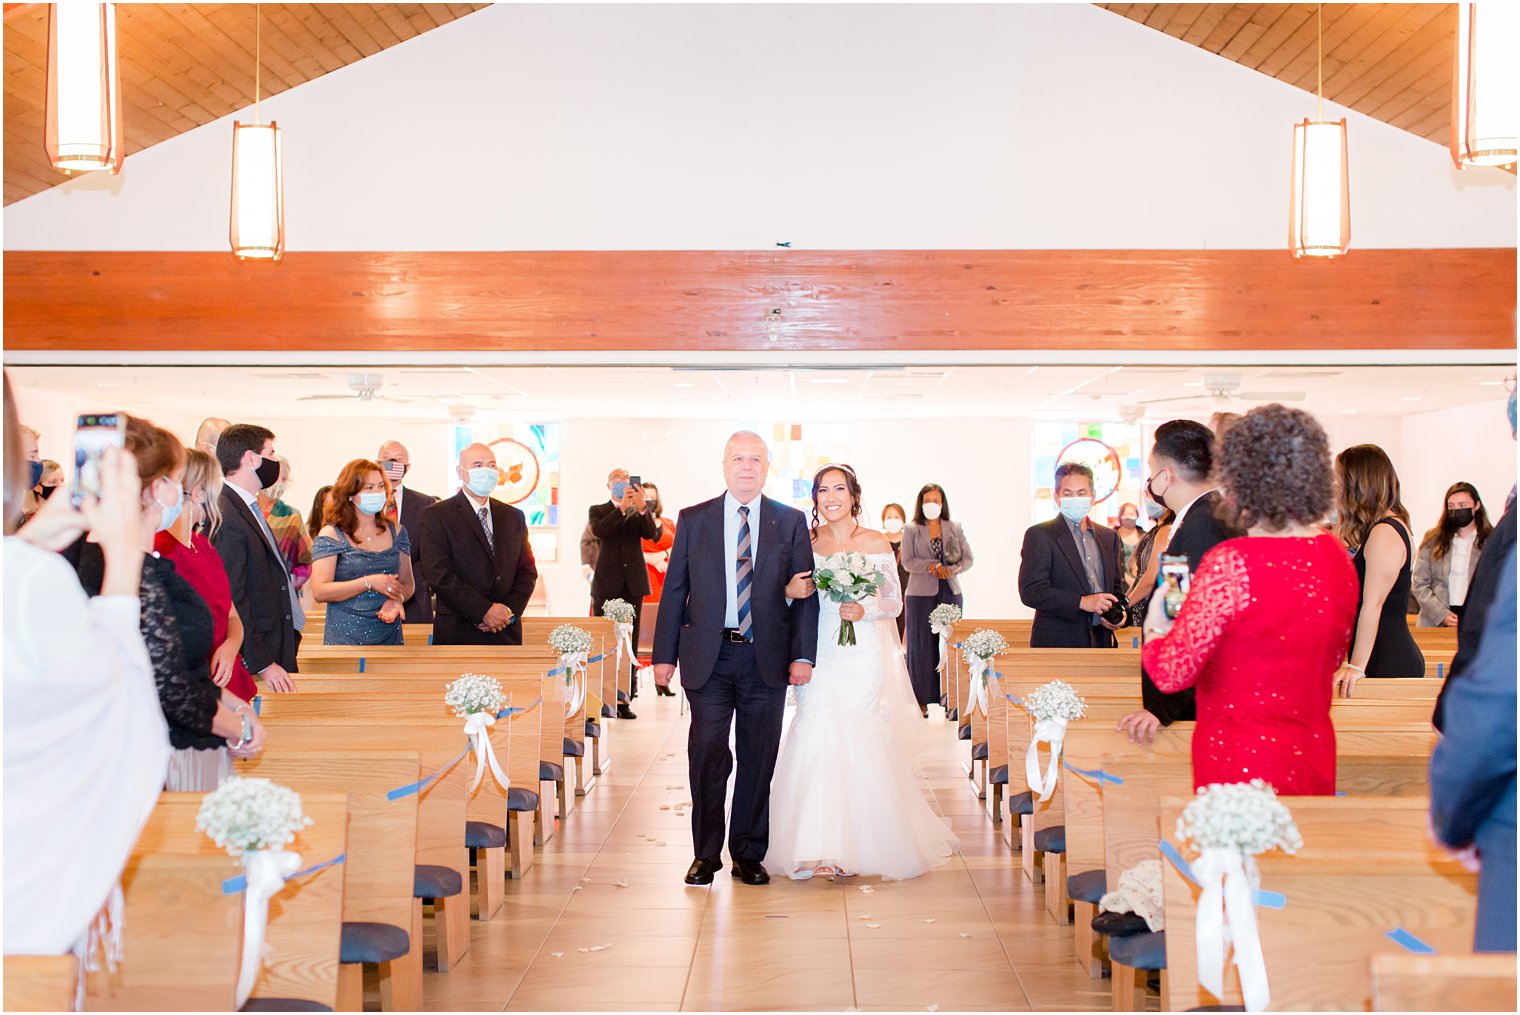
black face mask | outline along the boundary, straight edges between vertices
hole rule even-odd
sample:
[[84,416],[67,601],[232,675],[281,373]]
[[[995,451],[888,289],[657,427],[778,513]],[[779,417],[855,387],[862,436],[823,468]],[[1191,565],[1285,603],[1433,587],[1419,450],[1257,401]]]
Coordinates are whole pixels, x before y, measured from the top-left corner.
[[44,485],[40,487],[40,496],[45,500],[51,497],[57,488],[57,485]]
[[1475,514],[1474,508],[1462,508],[1447,510],[1447,519],[1455,528],[1459,529],[1464,528],[1473,521]]
[[279,462],[273,459],[261,456],[261,461],[256,470],[256,476],[261,489],[266,489],[274,485],[279,479],[281,468]]

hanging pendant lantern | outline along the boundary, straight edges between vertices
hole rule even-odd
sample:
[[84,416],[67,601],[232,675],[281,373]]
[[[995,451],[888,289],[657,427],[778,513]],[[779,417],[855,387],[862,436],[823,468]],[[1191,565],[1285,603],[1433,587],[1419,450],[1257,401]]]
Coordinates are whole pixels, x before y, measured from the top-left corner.
[[1517,137],[1520,133],[1520,73],[1515,54],[1515,42],[1520,36],[1520,11],[1514,3],[1459,3],[1451,123],[1451,154],[1457,166],[1504,166],[1517,162]]
[[240,258],[281,260],[285,246],[280,132],[276,122],[245,124],[234,121],[230,232],[232,251]]
[[1289,246],[1294,257],[1317,256],[1334,257],[1348,252],[1350,236],[1349,189],[1346,122],[1312,122],[1306,119],[1293,127],[1293,154]]
[[116,39],[115,3],[57,3],[49,5],[45,146],[51,165],[66,172],[109,170],[113,175],[120,173],[125,153]]
[[259,106],[261,83],[261,30],[260,5],[255,5],[256,36],[255,97],[255,122],[248,124],[234,121],[230,222],[230,240],[233,253],[241,259],[281,260],[285,246],[283,202],[283,182],[280,133],[276,122],[260,123]]

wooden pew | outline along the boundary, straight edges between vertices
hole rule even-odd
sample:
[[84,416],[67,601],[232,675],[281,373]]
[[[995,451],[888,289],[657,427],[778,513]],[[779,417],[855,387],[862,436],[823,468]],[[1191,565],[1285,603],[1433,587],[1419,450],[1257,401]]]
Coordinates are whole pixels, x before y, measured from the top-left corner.
[[[231,1010],[241,954],[244,895],[223,893],[223,881],[241,873],[242,867],[194,825],[206,793],[164,793],[149,818],[123,876],[125,897],[123,961],[115,973],[105,970],[87,975],[88,1010]],[[344,875],[341,864],[290,881],[270,903],[265,963],[252,992],[254,998],[307,1000],[331,1007],[336,1002]],[[345,854],[347,842],[347,793],[303,793],[302,807],[314,824],[298,833],[290,848],[301,854],[303,866],[312,866]]]
[[[492,743],[514,792],[508,795],[493,778],[482,780],[470,797],[467,807],[467,819],[506,828],[511,877],[519,880],[532,865],[536,823],[545,820],[553,827],[553,813],[544,813],[555,797],[540,782],[541,761],[558,757],[557,729],[552,722],[543,729],[543,695],[558,693],[550,678],[538,675],[515,677],[496,674],[511,707],[529,709],[492,727]],[[305,678],[302,694],[312,696],[371,695],[378,699],[407,698],[419,713],[447,717],[453,714],[442,702],[442,692],[432,678],[319,676]],[[501,907],[501,888],[483,872],[478,908],[482,919],[488,919]],[[494,871],[500,855],[493,848],[486,851],[483,865]]]
[[71,954],[61,955],[16,955],[4,955],[4,976],[3,1005],[5,1010],[33,1012],[74,1010],[79,970],[78,960]]
[[[410,934],[410,951],[378,966],[383,1008],[393,1012],[421,1002],[423,944],[420,935],[420,906],[412,897],[416,861],[418,799],[415,793],[390,800],[389,791],[416,782],[422,773],[418,751],[341,750],[336,748],[318,751],[282,750],[235,762],[239,775],[268,778],[305,795],[338,790],[349,794],[347,859],[342,868],[343,897],[341,919],[344,924],[386,924]],[[354,1011],[362,1007],[362,964],[350,962],[338,965],[336,1010]]]
[[[424,774],[441,773],[419,793],[416,848],[416,865],[446,868],[458,875],[463,889],[455,896],[434,898],[438,969],[450,970],[469,949],[469,866],[465,840],[465,803],[471,767],[458,757],[467,745],[458,720],[411,719],[403,725],[379,720],[360,709],[351,709],[338,719],[303,718],[297,714],[299,695],[283,695],[275,707],[266,700],[266,753],[274,754],[286,751],[357,750],[418,751]],[[420,906],[414,907],[412,919],[420,940]]]
[[[1366,1011],[1372,1007],[1371,958],[1391,953],[1407,964],[1411,956],[1385,935],[1400,927],[1443,954],[1470,951],[1476,908],[1476,878],[1429,841],[1427,828],[1428,798],[1383,798],[1295,797],[1285,799],[1306,844],[1295,857],[1272,852],[1258,857],[1263,889],[1287,895],[1282,909],[1256,909],[1274,1009],[1314,1008]],[[1182,1010],[1205,1004],[1239,1003],[1238,980],[1232,966],[1225,974],[1227,998],[1214,999],[1199,987],[1191,933],[1196,917],[1196,891],[1169,862],[1162,865],[1168,935],[1166,991],[1161,1000],[1164,1010]],[[1186,801],[1175,797],[1162,802],[1161,825],[1171,831]]]
[[1512,1012],[1517,1009],[1516,963],[1514,954],[1480,954],[1418,955],[1381,951],[1372,956],[1371,967],[1373,1011],[1485,1011]]

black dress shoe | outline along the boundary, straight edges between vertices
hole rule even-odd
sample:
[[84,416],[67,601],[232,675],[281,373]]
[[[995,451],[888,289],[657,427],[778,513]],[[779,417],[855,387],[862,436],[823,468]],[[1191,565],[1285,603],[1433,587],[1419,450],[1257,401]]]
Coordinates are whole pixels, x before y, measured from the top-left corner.
[[1094,932],[1108,936],[1123,937],[1149,931],[1149,926],[1143,918],[1132,913],[1099,912],[1092,918],[1091,927]]
[[714,874],[722,868],[721,859],[709,859],[695,858],[692,863],[684,879],[686,885],[700,886],[712,884]]
[[617,706],[617,718],[629,720],[636,719],[637,715],[633,712],[627,704],[621,703]]
[[759,862],[751,860],[735,860],[731,872],[733,877],[748,885],[764,885],[769,883],[770,877]]

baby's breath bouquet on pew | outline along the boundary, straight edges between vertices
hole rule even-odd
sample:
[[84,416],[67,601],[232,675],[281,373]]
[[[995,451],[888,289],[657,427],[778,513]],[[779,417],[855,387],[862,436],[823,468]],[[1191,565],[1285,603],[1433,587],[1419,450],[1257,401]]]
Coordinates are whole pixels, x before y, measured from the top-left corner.
[[[885,574],[864,555],[857,552],[839,552],[829,556],[814,570],[813,581],[818,590],[834,602],[842,604],[848,602],[858,603],[880,591],[886,580]],[[855,646],[857,641],[853,621],[841,619],[837,642],[841,646]]]
[[604,617],[611,620],[616,624],[632,624],[635,618],[635,609],[633,605],[620,598],[605,600],[602,611]]
[[1293,855],[1304,843],[1289,809],[1280,802],[1273,787],[1258,778],[1248,783],[1212,784],[1200,789],[1178,819],[1175,833],[1201,851],[1191,868],[1201,891],[1197,912],[1196,941],[1200,985],[1222,1000],[1226,948],[1233,943],[1233,960],[1238,970],[1247,1011],[1264,1010],[1271,1002],[1254,909],[1261,876],[1254,857],[1274,848]]
[[636,615],[635,606],[620,598],[605,600],[602,615],[614,623],[614,633],[616,641],[616,659],[614,671],[620,681],[624,670],[625,660],[637,669],[637,655],[632,642],[633,625]]
[[[1054,680],[1041,686],[1028,695],[1024,705],[1035,724],[1035,730],[1026,753],[1026,782],[1041,802],[1050,798],[1059,779],[1064,734],[1069,723],[1084,716],[1087,708],[1085,700],[1073,687],[1064,681]],[[1041,742],[1049,745],[1049,761],[1042,776],[1038,754]]]
[[266,779],[232,777],[206,796],[198,812],[196,826],[233,857],[241,860],[244,868],[245,892],[243,948],[234,1007],[240,1009],[250,994],[262,964],[269,900],[283,888],[286,879],[300,868],[301,856],[286,849],[299,831],[313,822],[304,815],[299,793]]
[[1007,643],[1003,634],[991,629],[979,629],[961,643],[961,648],[967,659],[968,673],[970,681],[971,702],[972,708],[984,716],[988,712],[988,676],[992,659],[1007,651]]
[[584,700],[585,690],[584,680],[587,663],[593,644],[592,635],[584,629],[568,624],[557,626],[550,634],[548,640],[550,647],[560,656],[560,668],[563,672],[569,694],[567,702],[566,719],[574,715],[580,708]]
[[509,788],[508,777],[501,771],[488,731],[495,723],[507,700],[499,682],[492,676],[470,673],[464,673],[446,686],[444,700],[457,717],[466,719],[464,732],[471,740],[476,759],[476,771],[470,787],[472,791],[478,786],[488,766],[504,791]]

